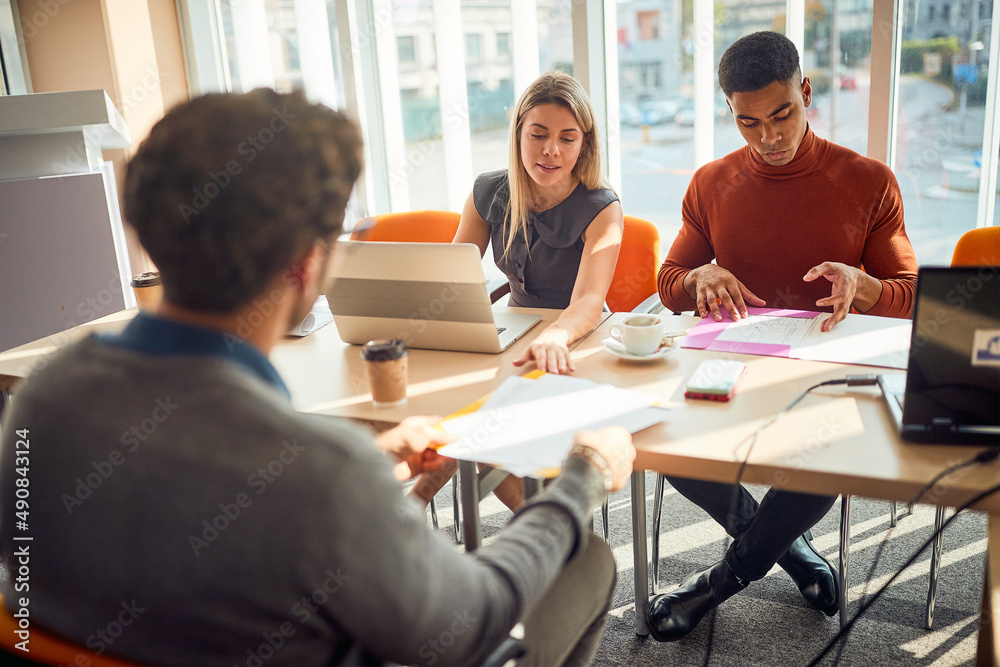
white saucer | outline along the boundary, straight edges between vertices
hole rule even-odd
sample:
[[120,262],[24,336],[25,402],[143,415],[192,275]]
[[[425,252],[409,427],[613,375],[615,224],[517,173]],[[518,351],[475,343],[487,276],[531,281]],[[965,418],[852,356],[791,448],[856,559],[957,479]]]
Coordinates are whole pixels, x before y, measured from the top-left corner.
[[647,355],[637,355],[630,353],[624,348],[623,344],[612,338],[607,338],[602,341],[603,349],[610,354],[626,361],[642,363],[645,362],[650,362],[662,359],[676,353],[680,347],[676,340],[672,346],[662,346],[656,351]]

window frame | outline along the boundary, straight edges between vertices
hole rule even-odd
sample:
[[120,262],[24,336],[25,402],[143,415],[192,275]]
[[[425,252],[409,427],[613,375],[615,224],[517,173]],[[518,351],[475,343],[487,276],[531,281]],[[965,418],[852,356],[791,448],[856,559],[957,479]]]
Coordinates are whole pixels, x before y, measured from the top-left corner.
[[[358,211],[365,214],[410,208],[405,178],[397,178],[407,165],[397,82],[398,49],[393,28],[390,0],[345,0],[334,3],[342,43],[352,46],[341,50],[348,112],[360,120],[366,144],[366,177],[357,194]],[[605,172],[613,187],[621,187],[617,46],[618,28],[613,5],[599,0],[583,0],[571,4],[574,73],[591,96],[606,159]],[[872,90],[887,90],[886,94],[870,96],[867,155],[892,165],[898,122],[898,65],[902,26],[896,21],[903,0],[873,0],[871,68]],[[219,0],[178,0],[192,93],[232,88],[218,62],[226,55],[218,18]],[[695,109],[694,151],[696,167],[714,159],[714,17],[711,3],[695,2],[694,19],[699,41],[694,53]],[[991,18],[990,73],[987,86],[986,121],[977,226],[991,225],[995,215],[995,196],[998,174],[997,79],[1000,72],[1000,21]],[[537,0],[511,0],[512,27],[508,41],[513,62],[515,91],[523,90],[538,74]],[[798,0],[786,0],[786,34],[801,48],[804,37],[804,4]],[[468,169],[468,126],[452,129],[465,136],[451,143],[459,146],[447,161]],[[432,2],[434,13],[451,13],[450,25],[461,27],[460,5],[448,11],[444,2]],[[464,39],[460,51],[463,71],[467,55]],[[465,198],[449,191],[451,206]],[[359,48],[362,36],[369,47],[373,41],[376,48]],[[482,33],[468,33],[480,36],[480,52],[486,47]],[[462,178],[448,177],[454,189]]]

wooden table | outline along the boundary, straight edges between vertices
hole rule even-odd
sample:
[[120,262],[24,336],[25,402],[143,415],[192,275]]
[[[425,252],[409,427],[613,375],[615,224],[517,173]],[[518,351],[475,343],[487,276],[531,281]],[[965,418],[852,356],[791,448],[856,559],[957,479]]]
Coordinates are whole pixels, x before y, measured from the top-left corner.
[[[642,613],[648,594],[644,469],[686,477],[731,483],[747,450],[738,446],[768,417],[785,406],[810,384],[851,374],[879,372],[878,368],[687,350],[652,364],[633,364],[619,360],[602,350],[601,341],[621,315],[613,315],[572,350],[579,377],[661,395],[661,403],[673,408],[664,423],[638,433],[634,439],[639,451],[632,480],[632,497],[637,633],[647,634]],[[896,435],[877,388],[833,386],[815,391],[795,409],[761,434],[743,474],[743,481],[829,495],[850,494],[905,502],[945,467],[970,457],[980,448],[904,444]],[[270,357],[292,392],[294,405],[300,410],[361,420],[375,424],[392,424],[411,414],[448,414],[494,390],[505,378],[522,373],[510,363],[558,313],[539,309],[544,320],[507,351],[499,355],[412,350],[409,361],[408,403],[397,408],[373,408],[357,347],[341,343],[333,323],[304,339],[289,339],[276,346]],[[1000,651],[1000,542],[1000,497],[994,495],[975,507],[990,513],[987,575],[984,585],[979,651],[980,664],[995,664]],[[45,361],[56,349],[89,331],[117,331],[134,314],[127,311],[0,354],[0,382],[9,385]],[[683,399],[683,385],[701,358],[740,358],[749,370],[733,401],[727,404]],[[1000,461],[954,474],[923,501],[957,507],[1000,480]],[[689,329],[698,318],[669,317],[669,329]],[[463,484],[463,494],[470,503],[479,484]]]
[[[335,324],[330,324],[303,338],[288,337],[279,341],[269,358],[291,391],[293,406],[300,411],[348,418],[375,424],[395,424],[411,414],[448,414],[494,390],[506,377],[520,375],[525,369],[512,366],[512,361],[521,355],[535,335],[557,318],[559,311],[543,309],[504,308],[497,311],[539,314],[542,320],[505,351],[499,354],[489,354],[412,349],[408,359],[407,404],[389,408],[378,408],[373,406],[359,346],[346,344],[339,338]],[[136,313],[136,309],[129,309],[0,353],[0,390],[16,390],[16,382],[44,364],[63,346],[92,332],[115,333],[123,329]]]
[[[578,377],[661,395],[661,404],[673,408],[664,423],[642,431],[633,437],[638,451],[632,482],[633,535],[637,634],[648,634],[642,612],[648,597],[645,485],[644,469],[683,477],[733,483],[746,453],[748,439],[758,426],[813,384],[854,374],[880,373],[881,368],[683,349],[659,362],[638,364],[625,362],[603,351],[601,342],[624,314],[615,314],[573,351]],[[909,444],[899,440],[877,387],[848,387],[841,385],[816,389],[791,412],[760,433],[741,480],[802,492],[831,495],[847,494],[901,501],[909,500],[940,471],[981,451],[982,447]],[[748,372],[731,403],[684,399],[684,385],[701,359],[728,358],[746,362]],[[1000,460],[951,475],[921,501],[946,506],[959,506],[1000,481]],[[990,513],[993,524],[1000,518],[1000,494],[994,494],[973,507]],[[694,317],[669,316],[668,331],[693,327],[699,320]],[[1000,614],[983,615],[981,630],[992,620],[995,636],[1000,625]],[[992,596],[1000,597],[1000,574],[992,578]],[[991,554],[1000,551],[1000,539],[991,531]]]

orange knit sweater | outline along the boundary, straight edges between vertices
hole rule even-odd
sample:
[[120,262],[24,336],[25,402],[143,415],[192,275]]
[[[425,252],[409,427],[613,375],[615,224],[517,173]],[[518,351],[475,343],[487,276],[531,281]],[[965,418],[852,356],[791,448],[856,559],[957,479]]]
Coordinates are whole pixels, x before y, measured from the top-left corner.
[[885,164],[823,139],[808,129],[792,162],[779,168],[769,165],[748,145],[699,169],[693,177],[684,198],[682,210],[683,225],[658,273],[659,294],[664,304],[674,311],[693,310],[696,304],[683,289],[683,280],[689,271],[712,261],[728,270],[769,307],[831,311],[814,305],[817,300],[831,296],[831,283],[821,278],[809,283],[801,279],[810,268],[827,260],[861,268],[882,282],[882,296],[867,314],[898,317],[910,317],[918,266],[904,227],[902,197],[893,174]]

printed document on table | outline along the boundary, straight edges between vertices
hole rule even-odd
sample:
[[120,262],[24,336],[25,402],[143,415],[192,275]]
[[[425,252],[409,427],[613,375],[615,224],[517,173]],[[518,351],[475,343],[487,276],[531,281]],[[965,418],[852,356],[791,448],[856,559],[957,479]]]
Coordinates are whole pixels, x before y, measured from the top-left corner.
[[855,314],[849,314],[829,332],[822,332],[821,325],[831,315],[810,311],[748,307],[748,317],[734,323],[725,309],[721,311],[723,318],[719,323],[706,318],[693,328],[681,343],[682,347],[712,351],[785,357],[831,362],[879,366],[907,369],[911,320]]
[[666,414],[664,409],[651,406],[659,399],[657,395],[626,390],[577,378],[553,375],[544,375],[537,379],[508,378],[476,412],[445,420],[441,425],[444,430],[456,436],[457,440],[441,448],[438,453],[448,457],[497,465],[518,476],[529,475],[543,469],[559,469],[572,446],[574,435],[579,430],[600,428],[611,425],[620,425],[633,432],[661,422]]
[[802,343],[817,323],[815,317],[807,318],[792,316],[775,316],[764,314],[756,314],[736,322],[731,322],[720,334],[715,340],[749,343],[759,343],[786,346],[793,348]]

